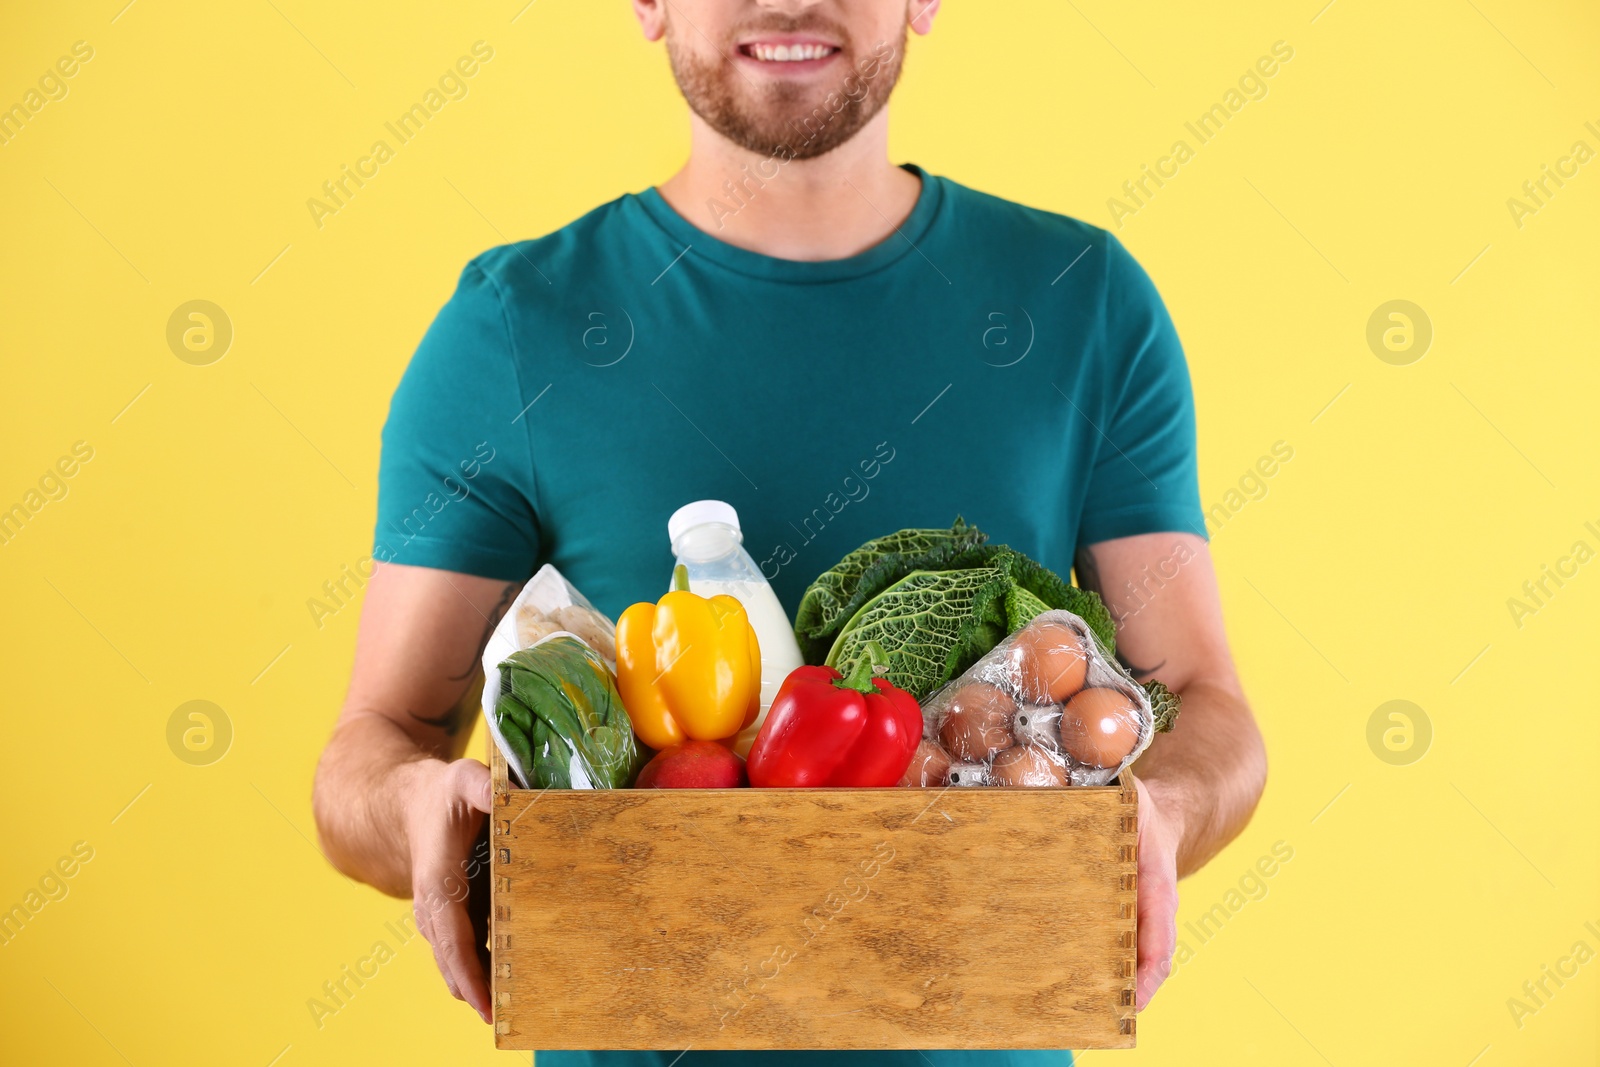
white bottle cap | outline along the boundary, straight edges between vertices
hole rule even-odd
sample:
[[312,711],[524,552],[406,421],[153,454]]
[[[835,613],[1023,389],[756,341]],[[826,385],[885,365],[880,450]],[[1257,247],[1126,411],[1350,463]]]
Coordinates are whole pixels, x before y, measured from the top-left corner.
[[669,540],[674,543],[686,532],[696,526],[706,523],[720,523],[730,526],[736,531],[740,530],[739,520],[735,509],[725,502],[716,500],[700,500],[682,506],[673,513],[668,522]]

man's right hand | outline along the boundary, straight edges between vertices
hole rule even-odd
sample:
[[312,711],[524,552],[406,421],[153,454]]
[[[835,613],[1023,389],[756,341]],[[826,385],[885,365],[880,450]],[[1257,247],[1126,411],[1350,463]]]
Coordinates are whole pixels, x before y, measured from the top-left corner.
[[485,939],[488,845],[482,831],[493,800],[488,767],[474,759],[461,759],[451,762],[429,759],[411,765],[412,785],[405,800],[405,834],[410,850],[413,908],[419,930],[432,946],[436,963],[452,995],[470,1004],[487,1023],[491,1020]]
[[431,945],[446,986],[488,1021],[492,1012],[487,980],[488,848],[486,816],[493,803],[488,768],[476,760],[459,758],[478,713],[482,674],[479,663],[486,640],[521,585],[425,568],[380,564],[367,585],[350,692],[318,769],[313,799],[319,833],[327,857],[342,872],[397,897],[411,896],[419,929]]

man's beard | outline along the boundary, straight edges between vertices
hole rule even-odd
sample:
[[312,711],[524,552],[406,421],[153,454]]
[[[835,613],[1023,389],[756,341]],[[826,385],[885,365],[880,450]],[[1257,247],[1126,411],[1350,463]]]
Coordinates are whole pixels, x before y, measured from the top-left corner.
[[[705,60],[677,42],[677,32],[667,33],[667,52],[675,79],[690,108],[713,129],[737,145],[763,155],[802,160],[819,157],[849,140],[884,107],[898,79],[903,61],[907,27],[902,23],[898,41],[877,46],[867,64],[871,77],[861,74],[862,59],[840,27],[830,21],[804,17],[793,19],[764,19],[758,29],[778,33],[825,32],[840,43],[837,81],[804,86],[782,81],[762,87],[751,84],[734,65],[735,43],[731,39],[718,48],[722,54]],[[832,96],[844,103],[836,113],[827,102]]]

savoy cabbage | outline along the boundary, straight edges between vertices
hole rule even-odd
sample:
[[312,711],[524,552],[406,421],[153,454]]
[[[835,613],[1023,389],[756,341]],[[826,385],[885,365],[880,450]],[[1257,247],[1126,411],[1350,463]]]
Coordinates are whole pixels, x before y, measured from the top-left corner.
[[807,659],[847,671],[863,653],[868,641],[877,641],[889,656],[888,680],[921,699],[969,667],[1008,635],[1046,609],[1065,609],[1085,619],[1107,657],[1114,656],[1114,621],[1096,593],[1070,585],[1043,566],[1004,545],[989,545],[984,534],[959,519],[949,530],[906,530],[866,543],[816,580],[803,596],[795,629]]

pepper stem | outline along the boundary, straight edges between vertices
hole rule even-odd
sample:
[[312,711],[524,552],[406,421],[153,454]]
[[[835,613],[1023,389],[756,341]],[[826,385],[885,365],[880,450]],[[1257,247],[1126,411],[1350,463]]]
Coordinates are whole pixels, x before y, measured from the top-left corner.
[[857,660],[848,676],[834,681],[834,686],[838,688],[846,688],[869,694],[877,692],[871,681],[878,674],[886,671],[889,663],[887,654],[879,642],[873,640],[865,643],[863,650],[865,654]]
[[689,591],[689,583],[686,565],[680,563],[674,566],[672,587],[674,591]]

